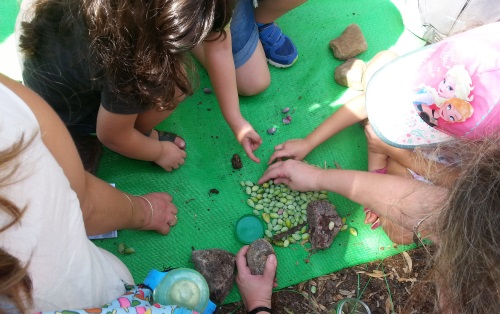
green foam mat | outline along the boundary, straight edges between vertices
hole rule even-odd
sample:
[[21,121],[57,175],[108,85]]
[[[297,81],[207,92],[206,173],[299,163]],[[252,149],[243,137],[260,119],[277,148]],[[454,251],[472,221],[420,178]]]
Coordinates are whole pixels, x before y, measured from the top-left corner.
[[[291,138],[303,138],[342,105],[348,97],[346,88],[335,83],[333,76],[335,67],[343,63],[333,57],[329,42],[340,35],[349,24],[356,23],[360,26],[368,42],[368,50],[357,57],[367,61],[379,51],[394,45],[403,31],[403,24],[399,13],[390,1],[374,0],[353,0],[347,1],[316,0],[310,1],[284,16],[278,21],[283,30],[293,39],[299,50],[299,58],[296,64],[288,69],[271,68],[272,84],[265,92],[257,96],[240,98],[242,113],[262,137],[263,143],[256,153],[262,159],[260,164],[254,163],[247,157],[223,119],[214,94],[203,94],[202,87],[211,87],[206,72],[200,69],[200,86],[193,96],[185,100],[172,115],[160,125],[160,129],[176,132],[186,140],[187,164],[169,174],[152,163],[128,159],[106,149],[98,173],[99,177],[132,194],[142,194],[155,191],[164,191],[171,194],[179,211],[179,222],[166,237],[154,232],[126,230],[120,231],[118,239],[94,241],[97,245],[114,253],[130,268],[136,282],[142,282],[149,270],[170,267],[193,267],[190,259],[192,250],[219,248],[235,253],[241,248],[234,235],[235,224],[239,217],[252,211],[246,204],[247,196],[238,182],[248,180],[256,182],[264,171],[274,146]],[[335,205],[339,214],[347,219],[347,223],[358,230],[357,237],[343,231],[336,237],[330,248],[312,255],[302,246],[294,244],[287,248],[275,248],[279,263],[278,273],[279,289],[345,268],[393,255],[412,247],[402,246],[395,248],[382,230],[372,231],[363,223],[364,217],[362,206],[333,193],[329,193],[329,201]],[[317,148],[306,158],[308,163],[333,169],[337,164],[346,169],[366,170],[367,156],[366,140],[361,126],[354,124]],[[119,241],[135,248],[137,253],[127,256],[119,255],[116,248]],[[241,156],[244,167],[239,170],[232,169],[231,158],[236,152]],[[291,107],[292,122],[288,125],[282,125],[283,107]],[[224,302],[232,302],[241,299],[234,287]],[[272,136],[265,131],[274,125],[278,131]],[[210,194],[210,189],[217,189],[220,194]]]
[[0,43],[12,34],[14,33],[14,28],[16,17],[18,13],[19,9],[19,4],[17,0],[2,0],[0,3]]

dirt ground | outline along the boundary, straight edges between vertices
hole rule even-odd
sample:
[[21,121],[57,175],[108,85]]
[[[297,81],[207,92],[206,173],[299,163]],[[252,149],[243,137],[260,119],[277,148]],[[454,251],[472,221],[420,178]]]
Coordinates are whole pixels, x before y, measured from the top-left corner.
[[[419,299],[412,302],[408,302],[412,293],[418,289],[424,289],[434,295],[434,286],[425,279],[429,265],[429,257],[435,249],[431,246],[425,246],[381,260],[345,269],[335,273],[309,280],[273,293],[272,306],[275,314],[330,313],[330,309],[338,300],[349,297],[356,298],[357,294],[361,295],[360,299],[367,304],[373,314],[400,313],[434,313],[434,304],[432,299]],[[216,314],[242,314],[246,313],[241,301],[225,305],[217,309]]]

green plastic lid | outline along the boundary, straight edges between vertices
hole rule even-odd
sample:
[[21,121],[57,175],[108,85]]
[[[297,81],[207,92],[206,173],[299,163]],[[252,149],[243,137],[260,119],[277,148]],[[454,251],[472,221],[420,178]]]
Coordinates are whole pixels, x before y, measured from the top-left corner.
[[244,244],[250,244],[256,240],[264,236],[264,226],[261,220],[257,216],[253,215],[245,215],[240,218],[236,224],[235,229],[235,234],[237,239]]

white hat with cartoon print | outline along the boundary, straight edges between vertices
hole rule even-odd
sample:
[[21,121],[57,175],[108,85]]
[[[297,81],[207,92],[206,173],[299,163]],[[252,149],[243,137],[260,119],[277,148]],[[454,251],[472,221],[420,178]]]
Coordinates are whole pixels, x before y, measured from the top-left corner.
[[451,37],[438,43],[430,45],[396,59],[386,65],[374,74],[368,84],[366,94],[366,110],[373,130],[380,138],[390,145],[403,148],[411,148],[421,145],[429,145],[462,137],[476,139],[500,131],[500,35],[500,22],[479,27]]

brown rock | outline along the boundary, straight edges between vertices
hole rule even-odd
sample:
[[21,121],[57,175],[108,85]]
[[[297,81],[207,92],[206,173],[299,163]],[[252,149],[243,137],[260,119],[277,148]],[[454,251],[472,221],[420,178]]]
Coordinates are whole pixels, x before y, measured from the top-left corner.
[[363,34],[361,30],[357,24],[350,24],[344,31],[340,36],[330,42],[330,46],[333,51],[335,57],[340,60],[346,60],[351,58],[367,50],[368,46]]
[[236,267],[235,262],[235,257],[232,253],[219,249],[211,249],[207,250],[196,250],[192,252],[192,260],[195,268],[207,281],[210,291],[210,300],[217,304],[221,304],[227,296],[233,286],[234,280],[236,275],[235,271]]
[[241,169],[243,166],[240,156],[238,154],[234,154],[231,160],[232,165],[233,169]]
[[[339,232],[342,226],[342,220],[331,203],[326,200],[311,201],[307,207],[307,219],[309,227],[310,238],[310,242],[313,249],[324,249],[330,246],[334,238]],[[330,222],[334,222],[334,227],[330,231]]]
[[359,59],[355,58],[351,58],[346,61],[341,65],[336,68],[334,74],[334,78],[337,83],[343,86],[358,90],[364,90],[364,84],[363,77],[365,73],[366,67],[365,62]]
[[263,275],[268,255],[275,254],[274,250],[271,244],[267,240],[263,239],[258,239],[250,245],[246,255],[247,264],[250,269],[252,275]]

